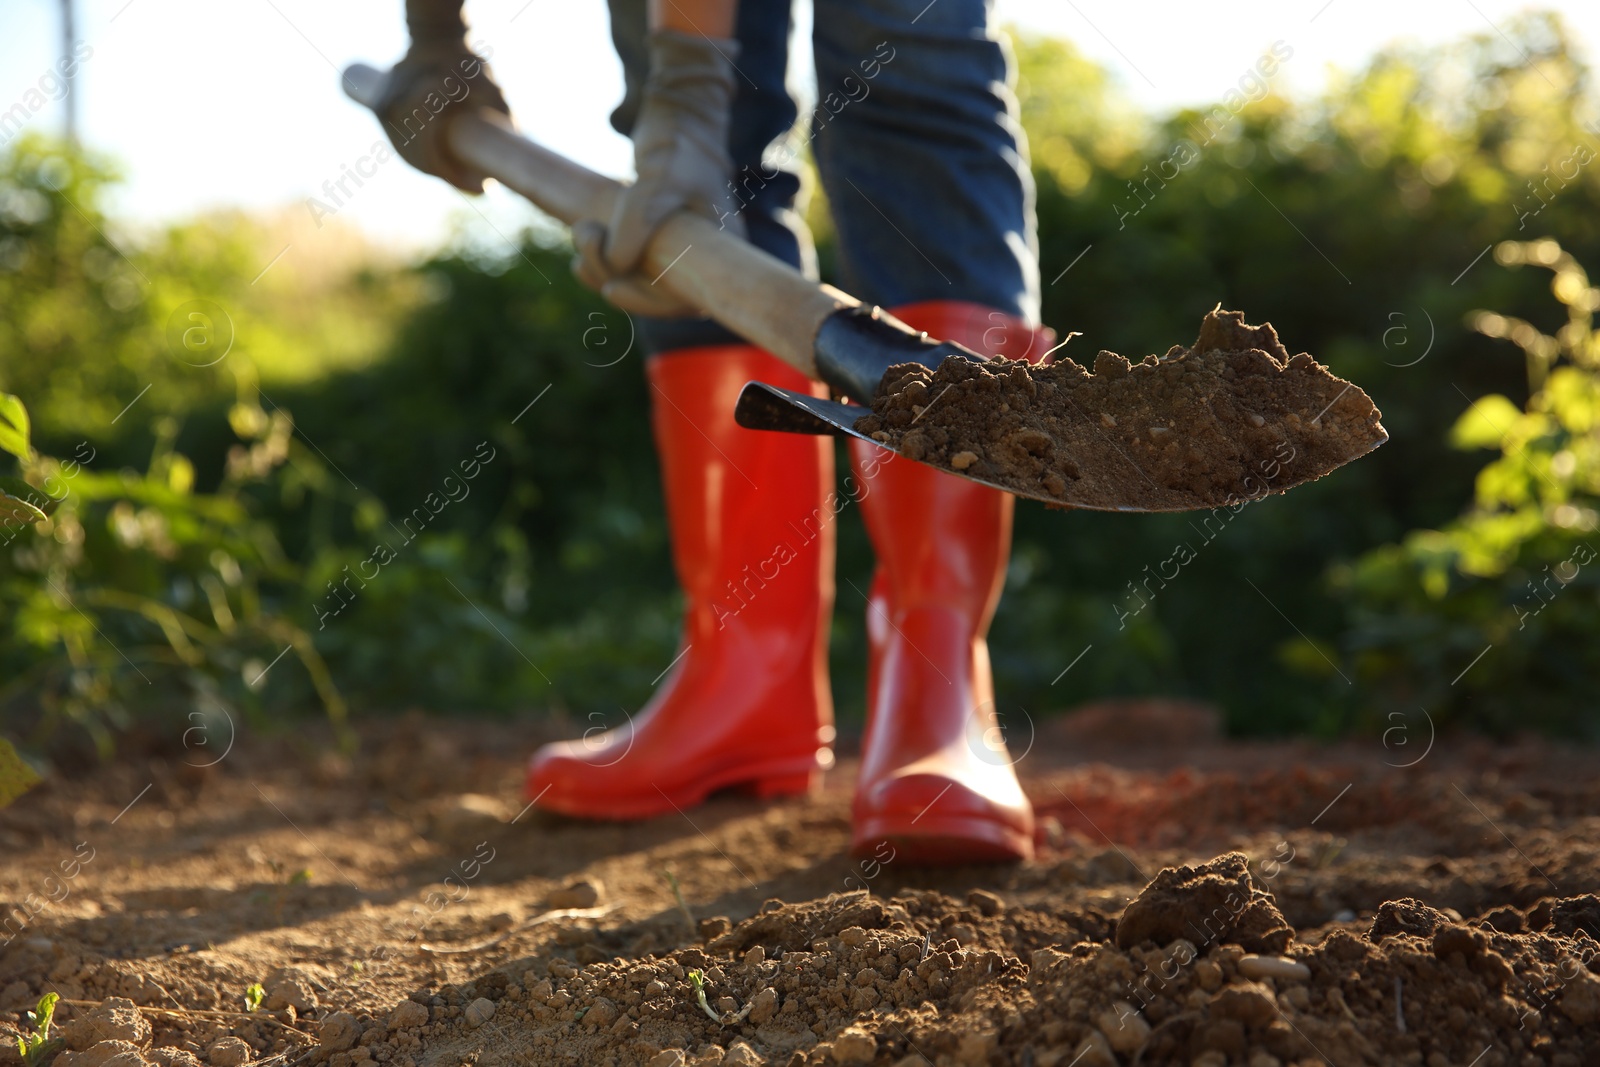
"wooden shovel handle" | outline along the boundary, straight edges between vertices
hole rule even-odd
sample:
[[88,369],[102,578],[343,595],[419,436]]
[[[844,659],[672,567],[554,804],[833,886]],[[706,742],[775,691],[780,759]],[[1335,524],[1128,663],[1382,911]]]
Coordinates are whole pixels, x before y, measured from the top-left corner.
[[[818,378],[814,342],[824,320],[838,309],[860,306],[860,301],[832,287],[809,280],[793,268],[702,217],[680,210],[658,228],[647,248],[641,274],[752,343],[766,349],[811,379]],[[608,221],[623,186],[523,137],[497,112],[480,109],[438,116],[448,122],[449,147],[459,159],[522,195],[544,211],[569,225],[584,219]],[[352,99],[371,108],[379,101],[386,73],[357,63],[344,71],[344,89]]]

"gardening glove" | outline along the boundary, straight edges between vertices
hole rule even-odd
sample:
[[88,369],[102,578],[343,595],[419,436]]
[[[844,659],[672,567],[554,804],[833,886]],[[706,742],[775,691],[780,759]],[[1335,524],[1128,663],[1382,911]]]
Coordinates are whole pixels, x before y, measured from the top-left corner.
[[452,118],[485,107],[509,116],[509,109],[486,64],[465,44],[466,25],[461,15],[461,0],[407,0],[407,21],[412,43],[407,55],[391,71],[382,97],[375,109],[399,155],[414,167],[444,179],[465,192],[482,193],[486,176],[458,160],[448,149],[447,126]]
[[590,219],[572,228],[578,255],[573,268],[581,281],[624,310],[662,317],[699,315],[703,312],[669,295],[651,279],[636,273],[654,231],[671,212],[684,207],[744,237],[744,225],[730,191],[732,168],[728,147],[730,110],[735,88],[733,64],[739,50],[737,42],[660,29],[650,35],[650,72],[644,87],[639,114],[632,133],[637,179],[620,194],[608,225]]

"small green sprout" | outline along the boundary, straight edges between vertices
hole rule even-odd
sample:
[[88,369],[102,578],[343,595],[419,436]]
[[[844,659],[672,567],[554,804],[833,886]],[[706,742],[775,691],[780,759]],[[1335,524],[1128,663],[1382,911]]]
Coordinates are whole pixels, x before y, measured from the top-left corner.
[[17,1037],[17,1046],[25,1062],[31,1065],[38,1063],[59,1044],[61,1040],[50,1038],[50,1031],[56,1006],[60,998],[56,992],[48,992],[41,997],[35,1010],[26,1013],[27,1019],[33,1024],[34,1033]]
[[720,1016],[709,1004],[705,992],[707,981],[704,971],[693,969],[687,972],[687,976],[695,991],[698,1004],[704,1013],[715,1022],[724,1026],[737,1024],[748,1017],[754,1004],[753,999],[738,1012]]
[[695,991],[697,1002],[700,1007],[709,1018],[720,1025],[723,1021],[721,1016],[714,1011],[708,1003],[705,990],[706,979],[702,971],[698,969],[691,969],[686,974]]
[[274,880],[283,886],[294,886],[310,884],[314,872],[309,868],[302,868],[293,872],[289,871],[287,865],[280,861],[269,859],[265,862],[274,875]]
[[691,936],[696,932],[696,924],[691,911],[682,893],[680,884],[674,872],[664,867],[662,873],[668,882],[680,911],[684,917]]
[[275,891],[271,893],[263,891],[252,895],[252,902],[261,905],[272,903],[275,918],[281,919],[289,888],[311,884],[313,873],[310,868],[302,868],[291,872],[285,863],[274,859],[268,859],[264,862],[272,872]]
[[265,996],[264,987],[257,981],[249,985],[245,991],[245,1006],[247,1012],[254,1013],[260,1008]]

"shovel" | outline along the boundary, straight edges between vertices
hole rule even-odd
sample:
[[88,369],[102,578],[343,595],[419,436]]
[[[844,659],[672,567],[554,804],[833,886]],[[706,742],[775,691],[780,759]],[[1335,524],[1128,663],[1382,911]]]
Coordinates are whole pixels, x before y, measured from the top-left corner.
[[[827,384],[839,400],[822,399],[759,382],[746,384],[736,406],[735,421],[745,428],[854,437],[897,452],[891,445],[855,430],[890,366],[913,363],[934,371],[950,356],[987,363],[987,358],[956,343],[935,339],[829,285],[810,281],[794,268],[700,216],[680,210],[659,227],[648,245],[640,273],[751,343],[765,349],[807,377]],[[623,186],[523,137],[497,112],[479,108],[447,117],[450,148],[459,159],[506,185],[550,215],[570,225],[583,219],[608,219]],[[1216,505],[1173,498],[1154,503],[1129,490],[1126,501],[1102,493],[1091,499],[988,479],[941,464],[930,464],[950,474],[1058,507],[1137,512],[1186,510]],[[356,102],[372,108],[381,99],[386,73],[355,63],[343,72],[343,89]],[[1379,426],[1359,447],[1316,470],[1272,486],[1273,493],[1318,476],[1387,440]],[[1116,482],[1111,471],[1089,472],[1104,475],[1100,482]]]

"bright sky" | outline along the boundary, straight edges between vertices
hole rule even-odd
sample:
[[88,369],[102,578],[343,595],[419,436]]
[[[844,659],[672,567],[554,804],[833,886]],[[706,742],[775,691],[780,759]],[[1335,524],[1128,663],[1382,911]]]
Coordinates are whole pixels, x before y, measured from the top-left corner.
[[[341,95],[336,70],[350,62],[391,63],[405,48],[401,0],[78,0],[77,37],[92,53],[74,80],[86,141],[122,160],[130,178],[112,206],[119,218],[134,224],[176,218],[218,204],[268,208],[299,204],[371,150],[380,133],[375,120]],[[1206,5],[1188,0],[995,0],[1001,21],[1070,39],[1117,74],[1133,98],[1152,110],[1219,100],[1271,42],[1282,39],[1295,51],[1276,84],[1295,94],[1319,89],[1332,69],[1355,70],[1376,50],[1399,39],[1427,45],[1501,26],[1525,4],[1509,0],[1252,0]],[[473,36],[492,47],[494,67],[525,133],[597,170],[620,176],[629,171],[629,147],[606,123],[622,87],[603,0],[468,0]],[[498,189],[474,208],[453,190],[394,161],[384,167],[338,213],[381,241],[412,248],[437,242],[463,220],[487,239],[514,232],[531,216],[513,195]],[[25,100],[60,56],[58,0],[4,0],[0,23],[0,113]],[[1590,0],[1553,0],[1541,6],[1560,9],[1592,59],[1600,42],[1600,4]],[[809,0],[799,0],[796,58],[801,71],[809,68]],[[36,128],[59,129],[62,107],[49,102],[28,120]],[[809,73],[790,79],[811,93]]]

